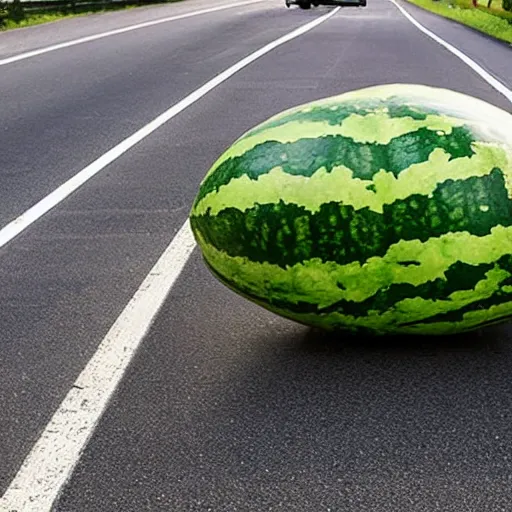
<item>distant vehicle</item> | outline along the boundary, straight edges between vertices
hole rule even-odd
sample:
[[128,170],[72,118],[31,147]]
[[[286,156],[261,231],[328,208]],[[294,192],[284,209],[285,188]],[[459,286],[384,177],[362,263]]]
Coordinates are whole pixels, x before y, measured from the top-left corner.
[[367,0],[285,0],[285,4],[288,8],[294,4],[298,5],[301,9],[309,9],[313,6],[318,7],[319,5],[342,6],[367,7]]

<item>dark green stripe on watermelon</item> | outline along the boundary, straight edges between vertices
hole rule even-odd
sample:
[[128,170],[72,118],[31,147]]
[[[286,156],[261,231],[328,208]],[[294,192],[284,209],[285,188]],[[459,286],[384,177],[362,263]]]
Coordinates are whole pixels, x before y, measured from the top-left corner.
[[381,290],[375,295],[361,302],[342,300],[320,311],[316,308],[308,312],[316,312],[327,313],[336,312],[357,317],[367,315],[368,311],[376,311],[383,313],[391,308],[399,302],[407,298],[420,298],[432,300],[446,300],[454,292],[462,290],[473,290],[478,282],[485,279],[485,274],[494,267],[494,264],[471,265],[460,262],[456,262],[445,271],[445,279],[439,278],[416,286],[406,283],[393,284],[387,290]]
[[355,178],[369,180],[382,169],[392,172],[395,176],[412,165],[428,161],[430,155],[434,149],[444,149],[452,158],[469,157],[475,154],[471,146],[474,139],[470,131],[464,127],[455,127],[450,134],[440,134],[427,128],[423,128],[392,139],[388,144],[366,143],[355,142],[352,138],[339,135],[316,138],[304,138],[292,143],[283,143],[272,141],[262,143],[238,157],[231,158],[221,163],[216,170],[204,180],[197,197],[196,203],[211,192],[216,191],[223,185],[227,185],[231,180],[246,175],[253,180],[279,166],[289,175],[300,175],[309,177],[323,167],[330,173],[335,166],[343,165],[352,170]]
[[387,108],[387,114],[392,118],[401,118],[408,117],[415,120],[425,120],[428,114],[439,116],[438,112],[432,109],[426,109],[423,105],[416,110],[404,104],[399,100],[394,101],[390,100],[384,101],[376,99],[377,100],[360,102],[356,104],[340,104],[334,109],[329,106],[313,107],[309,110],[306,109],[284,114],[275,119],[270,120],[251,130],[247,133],[247,137],[268,129],[278,127],[293,122],[302,122],[306,123],[315,122],[324,122],[334,126],[340,125],[344,120],[354,114],[365,116],[374,113],[377,109]]
[[447,180],[437,186],[431,197],[417,194],[384,206],[382,214],[366,208],[356,210],[351,206],[332,202],[323,204],[318,212],[313,213],[298,205],[282,203],[258,205],[243,212],[234,208],[227,208],[214,216],[207,214],[191,218],[192,226],[201,233],[206,242],[232,256],[246,257],[255,262],[268,262],[284,268],[313,258],[345,264],[355,261],[363,263],[372,256],[383,256],[391,245],[403,240],[419,240],[424,242],[430,238],[453,232],[466,231],[477,236],[487,235],[497,225],[512,226],[512,202],[508,197],[503,175],[500,169],[494,168],[489,175],[461,180]]
[[[455,311],[438,314],[416,322],[409,322],[400,324],[401,328],[418,324],[430,324],[434,323],[447,322],[452,323],[464,321],[464,314],[474,311],[483,310],[488,310],[492,307],[508,301],[512,301],[512,291],[504,291],[503,287],[511,284],[512,278],[508,278],[500,283],[500,288],[492,295],[486,299],[473,302]],[[512,258],[509,254],[500,258],[497,262],[498,266],[511,274],[512,272]]]

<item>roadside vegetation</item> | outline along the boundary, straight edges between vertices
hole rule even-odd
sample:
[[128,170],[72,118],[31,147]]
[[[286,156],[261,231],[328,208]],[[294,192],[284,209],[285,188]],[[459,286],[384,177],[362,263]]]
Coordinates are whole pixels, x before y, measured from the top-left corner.
[[[37,0],[13,0],[9,2],[0,0],[0,31],[45,23],[64,18],[138,7],[144,5],[174,2],[181,0]],[[501,40],[512,43],[512,0],[406,0],[411,3],[435,13],[464,24]]]
[[459,22],[499,39],[507,42],[512,43],[512,0],[407,0],[411,3],[445,17]]
[[82,1],[72,0],[32,0],[26,1],[14,0],[11,2],[7,2],[0,0],[0,31],[45,23],[65,18],[80,16],[117,10],[128,9],[145,5],[175,2],[180,0],[86,0]]

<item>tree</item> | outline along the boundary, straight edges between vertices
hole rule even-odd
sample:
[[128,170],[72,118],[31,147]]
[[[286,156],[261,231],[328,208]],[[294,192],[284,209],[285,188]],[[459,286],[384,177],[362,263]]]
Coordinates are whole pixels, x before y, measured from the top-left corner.
[[0,1],[0,27],[3,26],[8,16],[8,14],[7,5],[4,3]]
[[512,0],[502,0],[502,6],[505,11],[512,11]]
[[18,23],[25,18],[25,13],[22,5],[20,0],[14,0],[8,4],[7,8],[8,18]]

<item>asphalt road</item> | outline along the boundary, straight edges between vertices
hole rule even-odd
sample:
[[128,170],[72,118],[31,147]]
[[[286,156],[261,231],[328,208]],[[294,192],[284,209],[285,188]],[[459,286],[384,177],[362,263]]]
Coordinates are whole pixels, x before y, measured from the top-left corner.
[[[512,510],[511,327],[504,326],[442,341],[334,339],[276,317],[231,293],[210,277],[196,249],[141,346],[54,508],[56,512],[167,511],[490,511]],[[45,426],[120,313],[185,220],[201,179],[215,158],[244,131],[273,114],[303,102],[378,83],[409,82],[445,87],[477,96],[511,112],[512,105],[473,70],[420,31],[387,0],[371,0],[365,9],[345,8],[308,33],[285,44],[243,69],[131,149],[0,250],[0,491],[5,491]],[[270,42],[333,9],[325,7],[304,11],[270,0],[134,30],[0,66],[1,111],[0,227],[4,226],[101,155],[225,69]],[[101,32],[223,4],[192,0],[182,3],[72,20],[0,34],[0,59]],[[418,21],[469,56],[510,89],[512,84],[511,48],[401,2]]]

